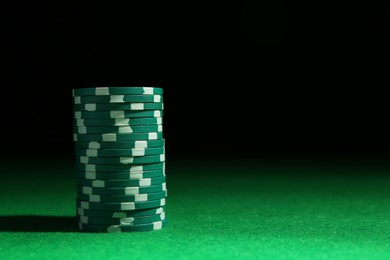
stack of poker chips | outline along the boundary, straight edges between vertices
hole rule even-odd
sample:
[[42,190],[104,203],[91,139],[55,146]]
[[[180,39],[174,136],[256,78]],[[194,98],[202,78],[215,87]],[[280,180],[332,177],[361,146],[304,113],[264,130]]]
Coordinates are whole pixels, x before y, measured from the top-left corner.
[[158,230],[166,226],[165,209],[165,199],[167,195],[165,168],[165,141],[163,134],[162,124],[163,110],[162,89],[149,87],[98,87],[73,89],[74,126],[77,184],[77,217],[80,230],[92,232],[125,232]]

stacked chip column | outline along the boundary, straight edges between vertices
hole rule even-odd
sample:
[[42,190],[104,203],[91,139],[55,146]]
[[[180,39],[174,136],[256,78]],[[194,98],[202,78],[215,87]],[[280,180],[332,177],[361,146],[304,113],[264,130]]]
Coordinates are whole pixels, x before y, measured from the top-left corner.
[[166,226],[165,207],[165,202],[167,194],[165,168],[165,140],[163,136],[163,92],[162,88],[142,87],[100,87],[98,88],[81,88],[73,90],[75,158],[76,162],[77,186],[77,217],[80,230],[91,232],[125,232],[158,230]]

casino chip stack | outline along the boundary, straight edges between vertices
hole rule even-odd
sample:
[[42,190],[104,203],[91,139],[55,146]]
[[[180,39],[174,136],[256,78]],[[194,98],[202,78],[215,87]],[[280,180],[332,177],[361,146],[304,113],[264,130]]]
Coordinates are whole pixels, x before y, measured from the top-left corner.
[[161,229],[166,225],[165,210],[165,199],[167,195],[165,169],[165,140],[163,136],[162,122],[163,110],[162,89],[149,87],[104,87],[102,88],[82,88],[73,90],[74,108],[74,131],[77,183],[77,217],[80,230],[90,232],[121,232],[148,231]]

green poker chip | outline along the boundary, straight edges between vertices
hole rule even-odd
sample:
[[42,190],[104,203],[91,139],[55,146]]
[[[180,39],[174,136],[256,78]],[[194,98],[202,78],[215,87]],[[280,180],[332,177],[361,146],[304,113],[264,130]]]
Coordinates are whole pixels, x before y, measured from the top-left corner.
[[83,126],[126,126],[147,125],[161,125],[163,121],[162,117],[149,117],[147,118],[118,118],[114,119],[110,118],[106,118],[100,119],[102,118],[88,119],[74,119],[73,124],[78,127]]
[[94,88],[83,88],[73,89],[73,96],[96,96],[117,95],[161,95],[163,94],[163,90],[162,88],[154,87],[96,87]]
[[76,141],[91,141],[106,142],[127,141],[148,140],[155,140],[162,139],[163,135],[162,132],[151,132],[149,133],[142,133],[120,134],[114,133],[92,134],[74,134],[73,136],[73,140]]
[[93,157],[107,157],[128,156],[138,157],[143,156],[147,156],[163,154],[165,153],[165,148],[164,146],[162,147],[149,148],[145,148],[113,149],[76,149],[75,151],[76,157],[84,156]]
[[77,218],[78,222],[83,224],[100,225],[106,225],[104,226],[111,225],[132,226],[136,225],[153,223],[154,222],[161,221],[165,219],[165,212],[160,213],[162,214],[150,215],[152,216],[138,217],[116,218],[103,218],[92,216],[83,215],[79,215]]
[[93,172],[77,171],[76,173],[78,178],[84,179],[95,180],[99,179],[102,180],[138,180],[148,178],[160,177],[165,176],[165,169],[160,169],[162,170],[147,171],[143,172]]
[[94,149],[98,150],[109,149],[141,149],[146,148],[161,147],[165,146],[165,139],[160,139],[158,140],[148,140],[128,141],[106,142],[91,141],[87,142],[78,141],[75,144],[76,149]]
[[130,172],[128,173],[136,172],[141,173],[147,171],[165,169],[165,163],[155,163],[151,164],[140,165],[128,164],[107,165],[87,164],[76,164],[75,166],[77,171],[96,172]]
[[126,110],[133,111],[155,110],[163,110],[164,108],[164,103],[159,103],[107,103],[92,103],[78,104],[74,104],[73,107],[74,111],[114,111],[123,110],[128,111]]
[[127,195],[118,195],[108,196],[92,194],[87,195],[85,194],[79,194],[77,195],[77,199],[84,201],[102,203],[111,203],[132,202],[143,202],[152,201],[164,198],[166,198],[167,194],[167,191],[160,191],[162,192],[148,193],[141,194]]
[[136,157],[132,156],[109,157],[94,157],[82,156],[76,157],[76,161],[77,163],[86,164],[115,164],[113,165],[120,164],[145,164],[163,162],[165,161],[165,153],[158,155],[144,156],[140,156]]
[[131,210],[142,209],[158,207],[164,206],[166,202],[166,198],[162,198],[164,199],[150,201],[140,202],[125,202],[107,203],[91,202],[87,201],[77,200],[76,201],[77,206],[84,209],[108,210]]
[[149,117],[147,118],[118,118],[114,119],[110,118],[106,118],[100,119],[102,118],[88,119],[74,119],[73,124],[78,127],[83,126],[126,126],[147,125],[161,125],[163,121],[162,117]]
[[133,126],[98,126],[93,127],[79,126],[80,127],[74,126],[73,131],[73,133],[78,134],[92,134],[113,133],[123,134],[138,133],[160,132],[162,132],[162,126],[161,124],[159,125],[155,125]]
[[166,191],[166,183],[164,182],[165,183],[150,186],[140,187],[128,187],[106,188],[98,188],[87,186],[77,186],[77,190],[78,194],[93,195],[113,196],[120,195],[133,195],[147,193],[152,193],[157,192]]
[[85,209],[78,207],[77,210],[77,215],[80,216],[91,216],[105,218],[119,218],[140,217],[150,216],[152,215],[161,214],[166,211],[165,210],[165,206],[161,206],[161,207],[150,208],[134,210],[127,210],[123,211],[115,210],[97,210]]
[[97,103],[139,103],[147,102],[156,103],[161,103],[162,101],[162,96],[160,95],[113,95],[91,96],[79,96],[75,95],[73,98],[74,102],[74,104]]
[[150,118],[148,117],[155,118],[159,118],[163,117],[163,111],[161,110],[135,111],[129,111],[119,110],[117,111],[96,111],[92,112],[88,111],[75,111],[74,114],[74,118],[77,119],[83,119],[104,118],[114,119],[121,118]]
[[97,180],[77,179],[78,184],[81,186],[87,186],[101,188],[128,187],[144,187],[148,186],[161,184],[165,182],[166,181],[166,177],[165,176],[161,176],[161,177],[148,178],[137,180]]
[[152,231],[157,230],[163,229],[167,224],[167,219],[164,219],[164,220],[146,224],[134,225],[130,226],[118,225],[112,225],[108,226],[102,225],[98,225],[84,224],[79,222],[79,229],[85,232],[111,233],[132,232]]

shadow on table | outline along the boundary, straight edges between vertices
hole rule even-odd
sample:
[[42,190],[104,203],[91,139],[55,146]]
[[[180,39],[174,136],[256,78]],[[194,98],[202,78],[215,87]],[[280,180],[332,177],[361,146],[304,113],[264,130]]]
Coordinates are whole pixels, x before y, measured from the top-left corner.
[[18,215],[16,216],[0,216],[0,232],[77,232],[78,230],[76,217],[66,216],[50,216],[28,215]]

